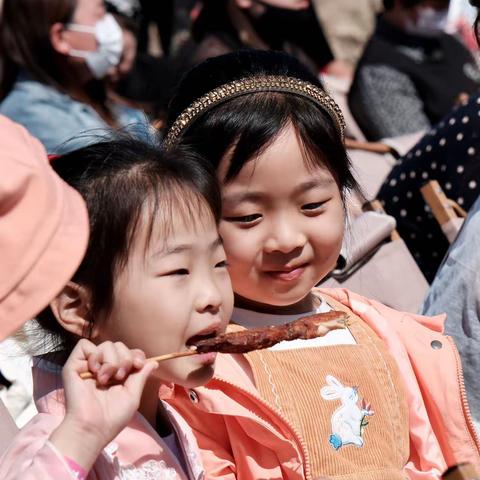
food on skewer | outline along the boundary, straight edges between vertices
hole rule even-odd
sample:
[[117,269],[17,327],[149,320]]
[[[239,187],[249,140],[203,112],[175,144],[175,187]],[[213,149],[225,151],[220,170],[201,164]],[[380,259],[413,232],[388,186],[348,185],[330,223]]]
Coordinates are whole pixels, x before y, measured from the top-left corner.
[[[259,328],[255,328],[222,334],[208,338],[203,337],[199,339],[192,337],[189,343],[191,348],[185,351],[161,355],[147,359],[149,361],[163,361],[181,357],[212,352],[229,353],[245,353],[255,350],[268,348],[282,341],[288,341],[298,339],[310,339],[326,335],[329,331],[348,327],[348,314],[341,311],[331,311],[329,312],[310,315],[285,324]],[[79,375],[84,379],[95,377],[91,372],[85,372]]]
[[236,332],[224,333],[214,337],[191,342],[192,346],[196,347],[196,353],[202,354],[211,352],[232,353],[246,353],[255,350],[268,348],[282,341],[288,341],[296,339],[309,339],[325,335],[331,330],[343,328],[347,326],[347,319],[348,315],[344,312],[338,311],[332,311],[328,312],[316,314],[304,317],[294,321],[284,324],[262,328],[247,329]]

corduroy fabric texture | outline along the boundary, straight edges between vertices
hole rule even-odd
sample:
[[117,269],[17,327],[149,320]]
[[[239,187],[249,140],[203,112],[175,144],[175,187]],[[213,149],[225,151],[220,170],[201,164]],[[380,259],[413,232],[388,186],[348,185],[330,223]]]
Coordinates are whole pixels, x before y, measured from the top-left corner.
[[[338,345],[288,350],[264,350],[251,352],[247,357],[253,371],[257,387],[262,396],[266,400],[290,421],[305,441],[311,464],[313,476],[323,475],[344,480],[402,480],[406,478],[403,468],[409,457],[408,409],[401,378],[394,360],[387,352],[382,342],[368,326],[357,316],[349,311],[351,323],[349,327],[358,345]],[[374,414],[363,418],[368,424],[361,428],[362,447],[352,444],[339,445],[339,437],[333,435],[335,427],[331,424],[342,425],[346,431],[350,431],[349,422],[354,432],[359,427],[358,414],[368,403]],[[326,377],[331,375],[345,387],[358,387],[358,402],[353,403],[340,398],[324,399],[321,393],[322,388],[328,386]],[[335,309],[346,309],[332,299],[327,298],[328,303]]]

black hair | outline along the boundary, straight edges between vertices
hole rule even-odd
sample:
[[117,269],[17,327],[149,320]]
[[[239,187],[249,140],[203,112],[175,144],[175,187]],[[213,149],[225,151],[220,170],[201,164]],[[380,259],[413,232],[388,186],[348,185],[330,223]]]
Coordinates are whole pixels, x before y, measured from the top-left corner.
[[[221,212],[220,194],[214,174],[196,154],[181,148],[166,152],[157,145],[123,135],[116,139],[93,144],[56,158],[53,163],[54,169],[64,180],[81,194],[86,203],[90,221],[90,235],[86,254],[72,281],[87,288],[91,296],[88,318],[92,327],[99,314],[109,314],[113,301],[115,276],[127,264],[130,247],[136,239],[137,227],[146,208],[148,213],[148,244],[154,227],[160,226],[162,234],[167,232],[175,215],[184,219],[187,224],[192,224],[202,211],[212,215],[218,224]],[[55,337],[54,344],[50,349],[69,351],[76,342],[57,322],[48,306],[37,318],[41,326]],[[85,336],[89,336],[90,332],[85,332]]]
[[479,30],[480,22],[480,0],[469,0],[470,4],[477,9],[477,15],[474,24],[473,29],[474,27],[474,32],[476,39],[478,45],[480,46],[480,34]]
[[50,28],[56,23],[67,23],[72,20],[77,4],[77,0],[5,0],[3,2],[0,20],[0,52],[1,64],[0,87],[0,99],[5,98],[11,90],[20,71],[24,70],[37,81],[54,87],[61,90],[64,83],[66,66],[63,58],[54,49],[50,41]]
[[[239,173],[245,163],[257,157],[273,142],[289,123],[293,125],[303,145],[309,164],[325,167],[331,172],[343,194],[345,190],[358,188],[338,127],[326,110],[310,99],[290,93],[260,92],[244,95],[224,101],[198,116],[182,133],[177,142],[196,151],[216,169],[227,153],[231,158],[225,181],[230,181]],[[280,52],[253,50],[243,50],[206,60],[188,73],[182,80],[170,105],[167,128],[171,127],[176,118],[196,100],[212,90],[227,83],[248,77],[264,75],[276,75],[292,77],[308,82],[324,90],[318,79],[293,57]]]

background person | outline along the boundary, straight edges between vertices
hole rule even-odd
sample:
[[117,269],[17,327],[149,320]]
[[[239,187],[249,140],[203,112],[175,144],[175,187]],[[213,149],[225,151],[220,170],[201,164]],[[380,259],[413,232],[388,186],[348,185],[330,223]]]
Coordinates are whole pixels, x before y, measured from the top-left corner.
[[[113,17],[106,14],[103,0],[5,0],[0,21],[0,52],[2,64],[0,83],[0,112],[23,125],[43,143],[49,153],[57,153],[93,141],[86,136],[82,138],[79,134],[86,132],[105,130],[131,125],[142,136],[147,127],[143,113],[108,100],[103,80],[110,70],[118,66],[123,52],[123,39],[121,29]],[[76,135],[77,141],[63,145]]]
[[454,106],[460,93],[471,94],[479,88],[480,73],[469,50],[454,37],[444,32],[448,15],[449,0],[384,0],[386,10],[378,19],[376,29],[358,64],[348,98],[350,109],[362,131],[369,140],[376,140],[387,137],[393,137],[423,130],[440,121]]

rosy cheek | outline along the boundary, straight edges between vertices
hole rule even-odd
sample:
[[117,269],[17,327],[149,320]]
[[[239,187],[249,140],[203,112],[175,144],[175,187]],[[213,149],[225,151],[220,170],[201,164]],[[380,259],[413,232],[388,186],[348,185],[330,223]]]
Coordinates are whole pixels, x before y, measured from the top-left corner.
[[245,252],[240,249],[238,245],[233,245],[232,248],[225,248],[226,255],[229,266],[229,271],[237,270],[240,265],[244,264],[247,260],[245,254]]
[[331,237],[332,241],[338,243],[342,243],[345,231],[343,223],[341,224],[337,224],[337,226],[332,228]]
[[239,240],[239,233],[233,229],[230,225],[222,225],[222,222],[219,227],[219,232],[222,239],[224,248],[227,256],[237,256],[239,250],[241,250],[240,246],[241,242]]
[[339,253],[341,249],[343,240],[343,230],[338,230],[337,235],[333,235],[330,239],[330,244],[332,252],[332,255],[338,256]]

